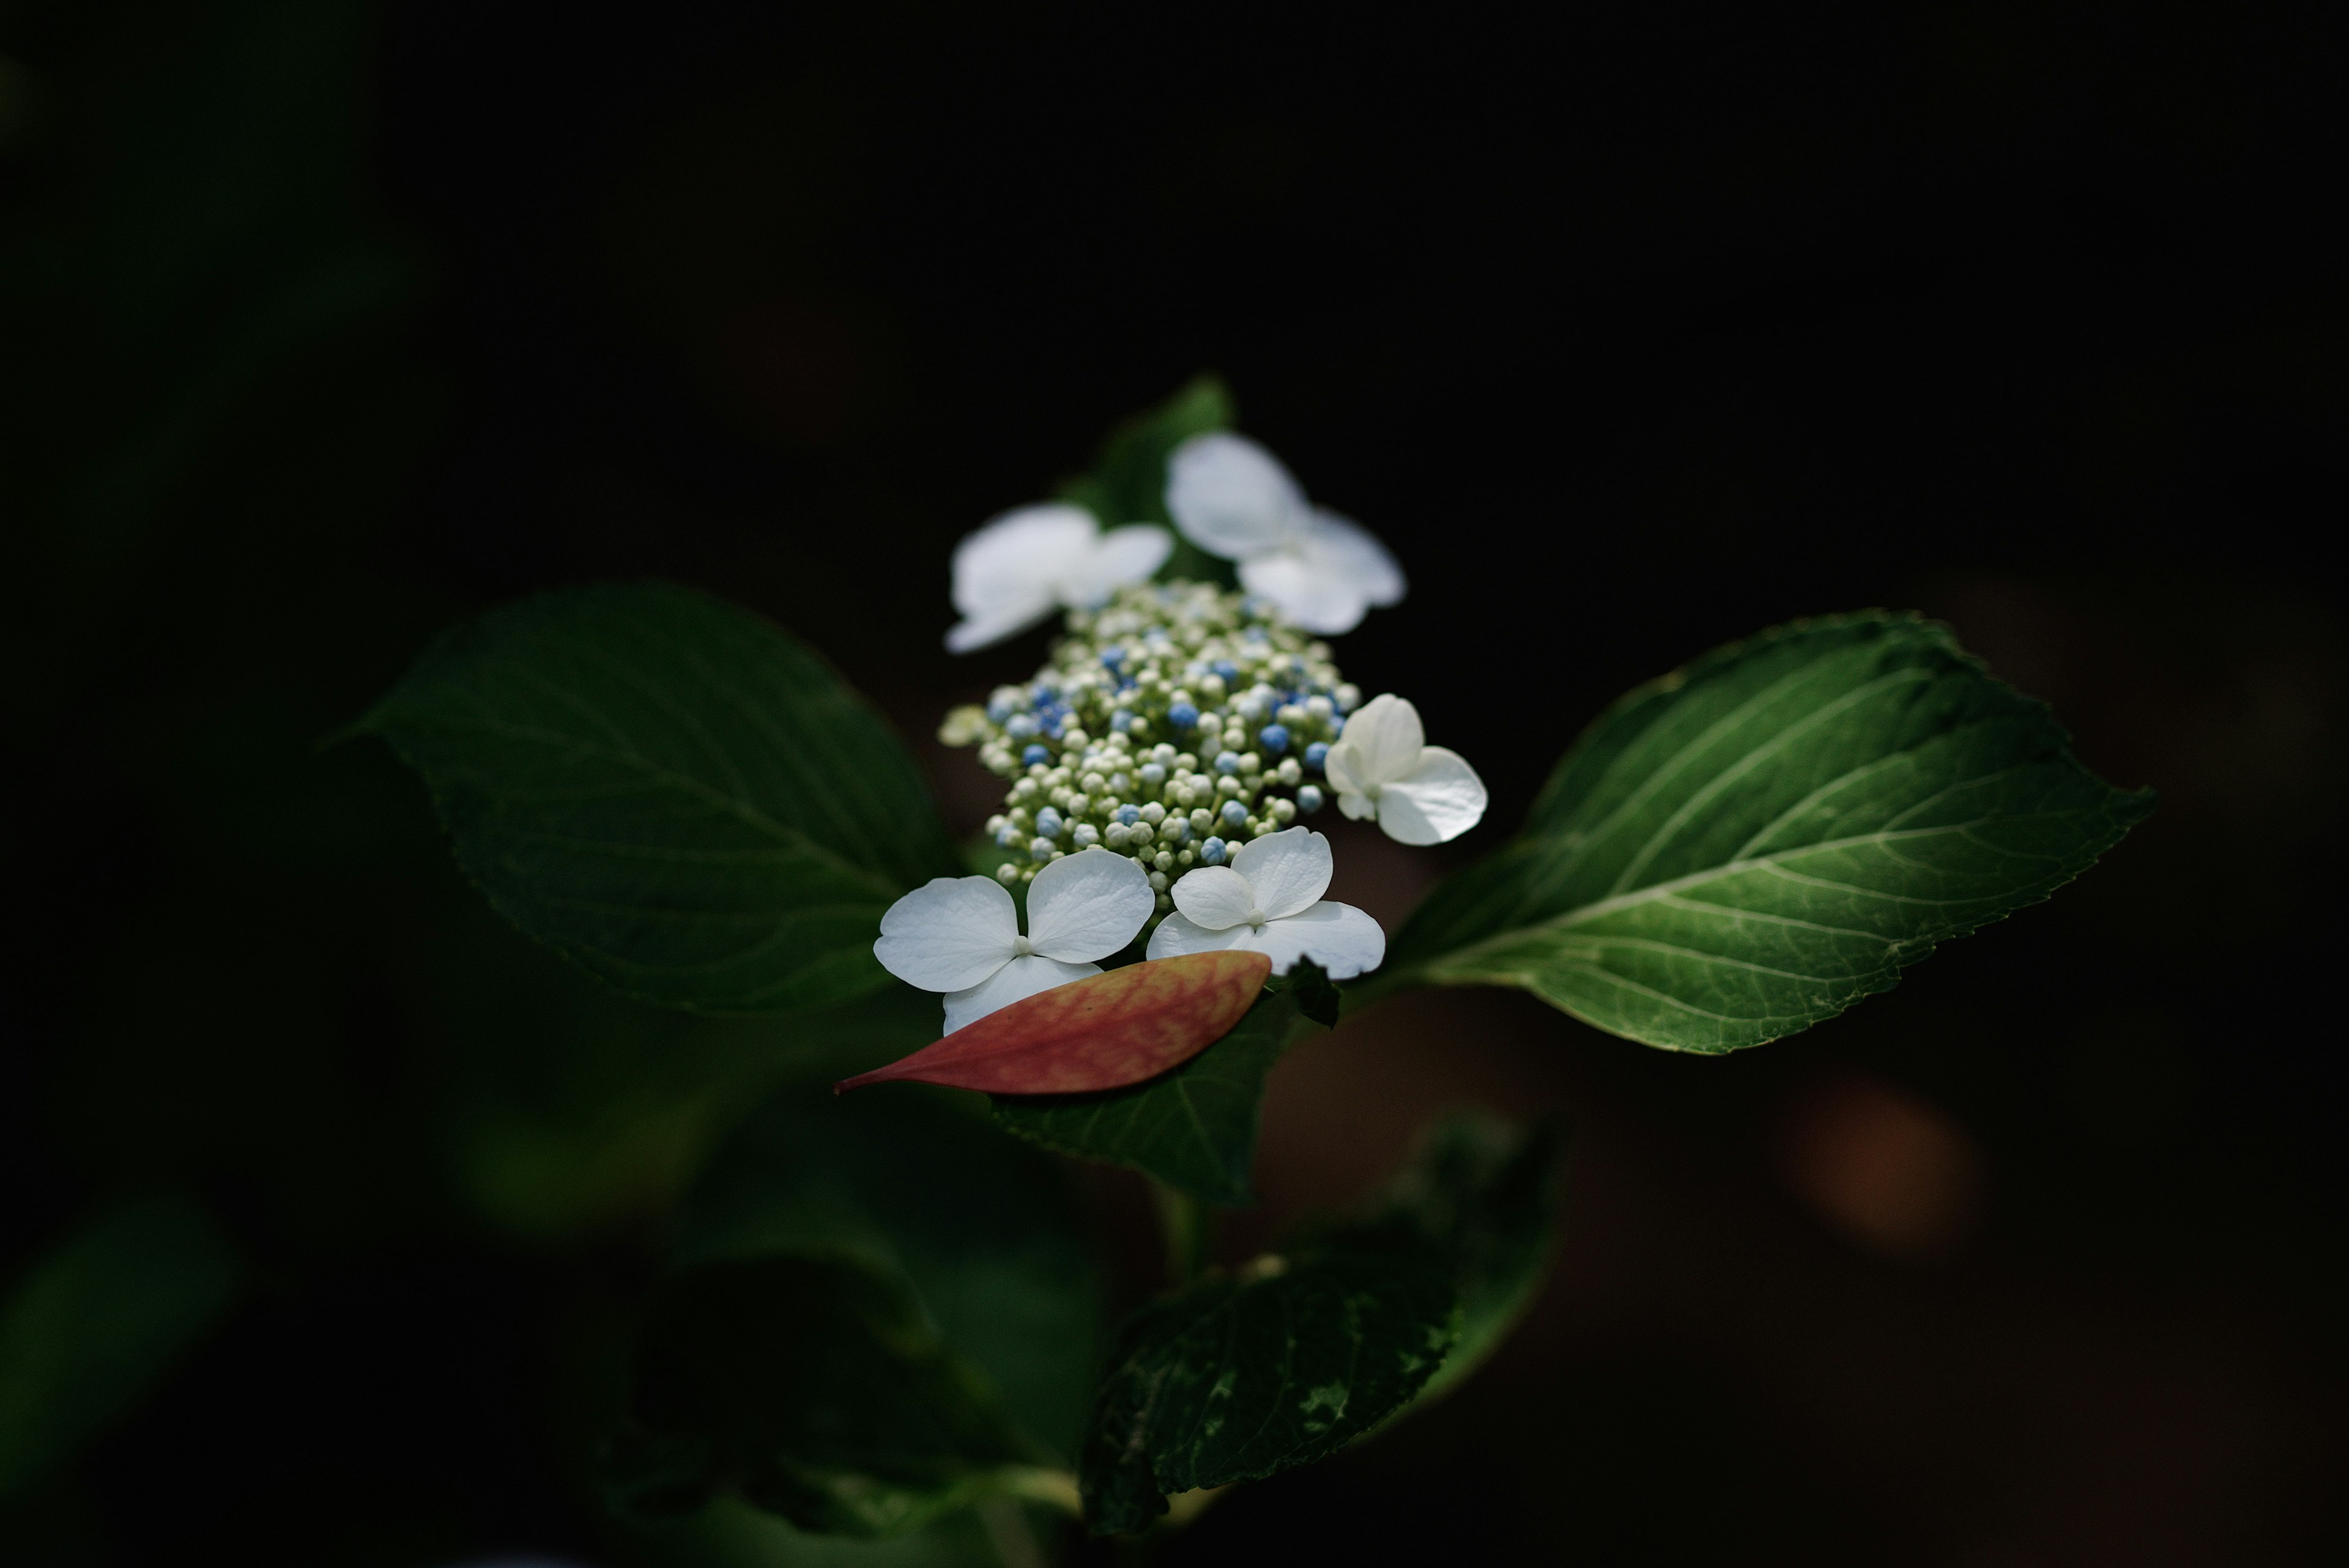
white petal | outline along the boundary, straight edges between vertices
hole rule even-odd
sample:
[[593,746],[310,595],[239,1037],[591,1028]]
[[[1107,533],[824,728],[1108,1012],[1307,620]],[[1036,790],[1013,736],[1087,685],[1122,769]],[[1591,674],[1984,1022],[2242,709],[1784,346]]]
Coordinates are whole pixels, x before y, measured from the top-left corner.
[[1257,443],[1226,431],[1190,437],[1168,456],[1167,509],[1184,535],[1199,547],[1225,558],[1245,560],[1279,548],[1299,535],[1309,514],[1301,488],[1277,459]]
[[1488,803],[1487,790],[1471,765],[1455,753],[1443,747],[1426,747],[1419,765],[1402,778],[1384,785],[1378,805],[1380,827],[1392,838],[1407,845],[1424,846],[1448,841],[1468,831],[1481,820]]
[[1165,529],[1151,524],[1131,524],[1109,530],[1071,562],[1055,586],[1061,602],[1072,607],[1097,608],[1107,602],[1117,587],[1147,580],[1172,551],[1174,538]]
[[1418,764],[1424,744],[1424,729],[1413,703],[1389,693],[1377,696],[1350,715],[1341,732],[1341,742],[1351,744],[1354,753],[1351,765],[1362,774],[1365,785],[1382,785],[1406,775]]
[[1028,906],[1030,941],[1038,953],[1070,963],[1095,961],[1113,954],[1133,940],[1154,909],[1155,895],[1137,861],[1095,846],[1051,862],[1038,872],[1030,888]]
[[1060,605],[1050,587],[1040,587],[1017,599],[1008,598],[995,607],[988,616],[968,618],[949,628],[945,640],[948,652],[960,653],[971,651],[1019,634],[1048,618]]
[[[1154,931],[1146,950],[1146,958],[1154,960],[1245,946],[1255,934],[1246,923],[1216,929],[1201,926],[1179,911],[1168,916]],[[1175,884],[1176,890],[1202,873],[1194,870]]]
[[1359,587],[1344,576],[1322,570],[1298,551],[1286,549],[1242,561],[1237,573],[1247,591],[1276,605],[1289,620],[1303,629],[1320,635],[1334,636],[1351,630],[1365,616],[1370,603]]
[[1255,904],[1255,895],[1247,879],[1230,867],[1205,867],[1190,870],[1172,884],[1171,894],[1178,911],[1203,929],[1218,930],[1243,923]]
[[1012,959],[993,976],[973,987],[946,996],[944,1031],[949,1033],[983,1016],[1030,996],[1102,971],[1096,963],[1071,964],[1033,955]]
[[1324,772],[1332,788],[1341,794],[1365,794],[1374,781],[1367,774],[1359,747],[1344,739],[1341,732],[1340,738],[1330,745],[1324,760]]
[[1338,797],[1338,805],[1342,815],[1350,820],[1370,820],[1378,815],[1378,805],[1366,794],[1354,793],[1341,793]]
[[1368,915],[1350,906],[1324,901],[1288,919],[1269,921],[1259,930],[1244,924],[1218,930],[1203,928],[1179,913],[1168,917],[1154,932],[1147,952],[1152,960],[1224,950],[1260,951],[1272,958],[1275,973],[1287,973],[1299,957],[1311,957],[1335,979],[1351,978],[1381,963],[1385,948],[1384,933]]
[[1371,606],[1387,607],[1401,602],[1408,587],[1399,563],[1376,537],[1350,518],[1325,509],[1315,509],[1309,517],[1300,543],[1301,554],[1319,572],[1342,578]]
[[1243,846],[1235,857],[1231,867],[1245,878],[1263,915],[1275,919],[1299,913],[1321,898],[1331,879],[1334,862],[1327,837],[1299,826],[1255,839]]
[[1346,904],[1320,901],[1294,916],[1269,922],[1246,945],[1268,953],[1273,959],[1274,973],[1286,974],[1299,957],[1310,957],[1334,979],[1348,979],[1376,968],[1383,961],[1386,940],[1382,929],[1367,913]]
[[956,992],[978,984],[1011,960],[1018,926],[1016,908],[1009,891],[989,877],[938,877],[898,899],[884,915],[874,954],[888,971],[923,990]]

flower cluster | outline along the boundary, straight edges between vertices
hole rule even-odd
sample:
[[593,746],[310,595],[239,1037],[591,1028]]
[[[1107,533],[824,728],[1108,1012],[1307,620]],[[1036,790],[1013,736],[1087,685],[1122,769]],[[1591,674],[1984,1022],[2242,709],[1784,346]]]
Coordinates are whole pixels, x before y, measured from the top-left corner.
[[986,707],[955,710],[940,730],[947,744],[977,744],[981,765],[1013,781],[1003,809],[987,826],[998,846],[1016,853],[999,874],[1005,880],[1032,880],[1040,868],[1071,851],[1102,846],[1141,862],[1164,911],[1172,881],[1195,867],[1222,865],[1239,846],[1278,831],[1325,804],[1324,763],[1361,693],[1342,681],[1325,644],[1308,639],[1266,602],[1204,584],[1123,587],[1099,611],[1074,610],[1048,665],[1025,685],[998,688]]

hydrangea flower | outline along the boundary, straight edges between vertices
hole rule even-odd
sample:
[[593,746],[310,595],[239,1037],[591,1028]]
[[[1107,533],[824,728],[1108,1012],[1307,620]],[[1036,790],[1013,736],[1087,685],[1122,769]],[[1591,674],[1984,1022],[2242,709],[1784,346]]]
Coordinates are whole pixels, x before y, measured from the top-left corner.
[[1225,949],[1260,951],[1271,958],[1274,973],[1286,974],[1300,958],[1310,957],[1334,979],[1351,978],[1379,966],[1385,952],[1385,934],[1374,919],[1356,908],[1322,899],[1332,875],[1332,857],[1326,836],[1301,827],[1273,834],[1244,846],[1226,867],[1200,867],[1174,886],[1175,909],[1153,934],[1146,955],[1153,960]]
[[1399,603],[1407,586],[1400,567],[1375,537],[1349,519],[1310,504],[1294,477],[1261,445],[1229,431],[1213,431],[1192,437],[1176,448],[1168,460],[1167,508],[1184,536],[1205,551],[1237,562],[1240,582],[1248,591],[1276,604],[1299,628],[1326,635],[1343,633],[1359,624],[1369,608]]
[[874,954],[888,971],[921,989],[945,992],[945,1031],[949,1033],[999,1008],[1032,994],[1101,972],[1098,961],[1132,942],[1154,910],[1155,897],[1144,873],[1131,858],[1092,848],[1054,860],[1037,872],[1028,896],[1029,934],[1021,935],[1013,898],[1000,883],[988,877],[938,877],[897,900],[884,916]]
[[1150,578],[1172,550],[1173,539],[1163,528],[1140,523],[1102,531],[1091,511],[1071,504],[1038,504],[1006,512],[960,541],[952,557],[952,600],[964,618],[947,633],[947,648],[956,653],[970,651],[1018,634],[1062,608],[1096,608],[1108,601],[1117,587]]
[[1309,639],[1266,602],[1209,585],[1183,583],[1123,587],[1099,611],[1070,611],[1067,634],[1031,681],[998,688],[986,705],[950,711],[938,732],[947,744],[977,744],[980,763],[1009,782],[1003,810],[987,822],[988,836],[1012,857],[1002,876],[1024,880],[1060,855],[1095,845],[1134,857],[1160,892],[1195,866],[1219,862],[1226,848],[1281,829],[1322,805],[1322,791],[1309,779],[1362,694],[1340,676],[1326,643]]
[[1487,790],[1472,766],[1454,751],[1424,745],[1424,729],[1413,704],[1392,694],[1381,694],[1349,716],[1340,739],[1329,748],[1322,763],[1342,814],[1354,820],[1374,817],[1387,836],[1405,845],[1424,846],[1448,841],[1474,827],[1487,808]]

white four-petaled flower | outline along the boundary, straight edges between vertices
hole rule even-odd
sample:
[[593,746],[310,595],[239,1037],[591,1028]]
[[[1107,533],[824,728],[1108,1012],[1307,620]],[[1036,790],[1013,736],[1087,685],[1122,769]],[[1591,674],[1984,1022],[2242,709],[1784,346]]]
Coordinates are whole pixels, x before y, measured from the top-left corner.
[[1098,961],[1131,943],[1154,909],[1154,896],[1144,873],[1132,858],[1093,847],[1056,860],[1038,872],[1028,891],[1029,935],[1021,935],[1011,893],[990,877],[938,877],[897,900],[884,916],[874,954],[889,971],[920,989],[945,992],[945,1032],[951,1032],[1027,996],[1102,972]]
[[1098,608],[1119,587],[1148,579],[1172,550],[1173,539],[1162,527],[1137,523],[1103,531],[1092,513],[1076,505],[1053,504],[1025,506],[999,515],[959,542],[952,558],[952,600],[964,618],[947,633],[947,647],[953,652],[967,652],[1011,637],[1062,608]]
[[1406,845],[1425,846],[1448,841],[1474,827],[1485,813],[1489,796],[1479,776],[1465,760],[1447,748],[1425,746],[1423,726],[1412,702],[1391,694],[1382,694],[1350,714],[1339,740],[1329,747],[1323,768],[1343,814],[1353,820],[1374,817],[1387,836]]
[[1333,872],[1328,838],[1305,827],[1295,827],[1253,840],[1240,849],[1228,866],[1195,867],[1172,885],[1175,909],[1154,932],[1146,953],[1153,960],[1228,948],[1261,951],[1271,957],[1274,973],[1285,974],[1301,958],[1309,957],[1335,979],[1350,978],[1377,967],[1384,957],[1385,935],[1375,920],[1359,909],[1322,899]]
[[1168,460],[1167,508],[1184,535],[1205,551],[1235,561],[1243,587],[1277,606],[1297,626],[1317,634],[1336,635],[1354,628],[1370,607],[1392,606],[1402,598],[1406,585],[1401,569],[1379,541],[1355,523],[1335,513],[1311,505],[1292,474],[1263,446],[1226,431],[1194,435],[1176,448]]

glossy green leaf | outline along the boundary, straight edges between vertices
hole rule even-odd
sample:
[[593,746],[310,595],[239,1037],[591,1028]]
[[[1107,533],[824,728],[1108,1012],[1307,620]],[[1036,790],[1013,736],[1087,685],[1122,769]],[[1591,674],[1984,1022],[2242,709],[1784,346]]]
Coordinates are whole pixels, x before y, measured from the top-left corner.
[[729,1491],[808,1531],[871,1536],[902,1534],[990,1492],[1019,1493],[1058,1484],[1038,1453],[998,1407],[982,1377],[946,1348],[903,1279],[853,1254],[790,1253],[710,1262],[675,1276],[641,1333],[632,1426],[606,1457],[606,1488],[617,1505],[642,1518],[689,1512]]
[[1251,1173],[1265,1077],[1304,1027],[1294,992],[1268,991],[1229,1033],[1183,1065],[1137,1085],[1099,1094],[1042,1096],[991,1096],[998,1122],[1017,1135],[1066,1154],[1140,1170],[1212,1203],[1237,1208],[1254,1202]]
[[1102,1289],[1087,1223],[1061,1161],[1001,1135],[967,1096],[908,1086],[885,1094],[837,1096],[819,1086],[776,1094],[735,1135],[688,1201],[678,1223],[675,1255],[683,1264],[794,1251],[851,1252],[907,1281],[947,1345],[987,1376],[1009,1416],[1051,1451],[1074,1456],[1107,1335]]
[[[1192,436],[1229,427],[1237,417],[1228,389],[1217,377],[1201,374],[1164,403],[1123,422],[1107,438],[1092,472],[1060,487],[1060,497],[1089,508],[1105,527],[1133,523],[1152,523],[1173,528],[1164,500],[1166,459],[1174,448]],[[1160,571],[1161,577],[1201,581],[1231,581],[1230,566],[1203,553],[1177,535],[1174,551]]]
[[27,1492],[64,1466],[78,1449],[139,1398],[229,1308],[240,1286],[242,1265],[209,1216],[185,1195],[168,1193],[128,1199],[88,1222],[36,1263],[0,1304],[0,1504]]
[[1387,1214],[1410,1223],[1446,1251],[1452,1260],[1460,1311],[1459,1335],[1442,1368],[1431,1377],[1420,1397],[1429,1398],[1453,1387],[1475,1370],[1511,1332],[1538,1293],[1552,1257],[1557,1215],[1557,1185],[1564,1138],[1554,1125],[1521,1129],[1479,1115],[1450,1117],[1430,1131],[1390,1193]]
[[382,735],[426,779],[461,864],[503,914],[623,992],[656,1003],[719,1012],[779,1012],[839,1002],[889,983],[870,950],[882,912],[908,888],[960,867],[914,763],[883,722],[816,654],[758,616],[688,588],[657,583],[568,588],[503,608],[443,635],[357,731]]
[[1125,1324],[1100,1396],[1081,1471],[1088,1521],[1097,1532],[1133,1532],[1164,1512],[1169,1493],[1266,1476],[1330,1454],[1411,1400],[1443,1362],[1455,1334],[1454,1290],[1449,1255],[1409,1224],[1353,1233],[1198,1284],[1143,1309]]
[[1513,845],[1442,887],[1406,923],[1370,994],[1409,981],[1521,986],[1596,1027],[1664,1048],[1716,1054],[1761,1044],[1809,1026],[1896,982],[1899,971],[1944,941],[2045,897],[2085,869],[2151,808],[2150,794],[2115,791],[2081,766],[2046,706],[1997,681],[1940,626],[1915,617],[1873,612],[1789,625],[1722,649],[1624,697],[1596,722],[1564,759]]

